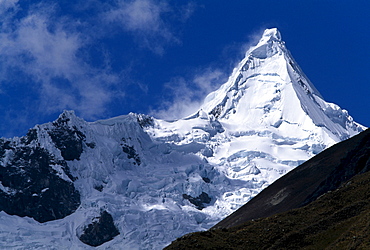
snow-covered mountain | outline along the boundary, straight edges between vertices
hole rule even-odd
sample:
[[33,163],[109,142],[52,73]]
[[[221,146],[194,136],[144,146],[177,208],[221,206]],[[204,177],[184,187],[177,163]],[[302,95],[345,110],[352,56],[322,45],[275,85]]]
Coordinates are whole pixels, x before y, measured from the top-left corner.
[[0,139],[0,247],[15,249],[89,249],[90,245],[102,249],[159,249],[183,234],[209,228],[241,206],[278,178],[319,152],[335,143],[359,133],[365,128],[355,122],[347,112],[336,105],[326,102],[301,70],[285,47],[279,32],[275,29],[267,29],[258,44],[247,51],[246,56],[232,74],[227,82],[216,91],[208,95],[198,112],[189,117],[174,121],[166,121],[143,115],[132,114],[90,123],[79,118],[71,111],[66,111],[54,122],[35,126],[23,138]]

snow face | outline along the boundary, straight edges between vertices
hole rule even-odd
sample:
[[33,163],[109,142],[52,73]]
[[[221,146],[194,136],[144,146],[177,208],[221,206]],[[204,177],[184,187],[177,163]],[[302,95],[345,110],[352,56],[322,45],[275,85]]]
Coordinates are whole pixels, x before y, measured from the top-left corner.
[[[91,249],[77,238],[77,233],[103,210],[111,214],[121,234],[96,249],[160,249],[178,237],[190,232],[207,229],[237,209],[282,175],[333,144],[356,134],[365,128],[355,123],[345,110],[324,100],[296,63],[286,48],[278,29],[270,29],[265,31],[259,43],[246,52],[246,56],[227,81],[219,90],[209,94],[197,113],[189,117],[175,121],[158,120],[144,115],[131,114],[110,119],[88,123],[76,117],[72,111],[61,114],[67,121],[63,127],[79,131],[75,133],[82,146],[82,153],[67,162],[72,175],[77,178],[73,183],[81,196],[81,204],[77,211],[63,219],[41,223],[27,217],[23,218],[0,212],[0,247],[15,249]],[[62,159],[63,153],[48,133],[56,125],[49,123],[35,127],[38,143],[57,158]],[[62,168],[56,164],[54,168],[61,178],[71,181]],[[0,184],[0,191],[11,194],[12,190]],[[5,152],[1,165],[6,165],[9,154]]]

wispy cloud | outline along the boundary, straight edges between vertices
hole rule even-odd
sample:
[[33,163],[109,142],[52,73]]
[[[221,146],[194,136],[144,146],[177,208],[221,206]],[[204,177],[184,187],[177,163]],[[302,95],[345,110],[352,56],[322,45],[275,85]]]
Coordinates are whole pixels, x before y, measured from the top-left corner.
[[15,8],[17,3],[20,0],[0,0],[0,14],[2,14],[6,12],[10,9],[11,9]]
[[164,26],[164,25],[161,19],[162,14],[168,11],[167,4],[163,3],[156,4],[150,0],[136,0],[134,1],[123,1],[119,2],[117,8],[112,10],[107,13],[107,19],[114,21],[119,21],[125,29],[130,31],[153,32],[158,32],[160,28]]
[[223,51],[221,52],[222,66],[221,68],[213,65],[208,67],[196,70],[194,74],[188,78],[182,77],[176,77],[166,84],[167,96],[166,101],[158,108],[152,109],[151,114],[155,117],[168,120],[184,118],[196,112],[201,106],[206,96],[221,86],[221,84],[225,83],[232,72],[232,69],[236,67],[249,49],[257,44],[264,30],[261,28],[249,36],[247,43],[234,43],[224,47]]
[[104,13],[103,18],[106,22],[115,24],[122,28],[124,31],[131,32],[136,38],[137,43],[141,46],[149,49],[158,54],[163,54],[165,45],[172,44],[178,44],[180,41],[171,29],[170,21],[174,21],[174,20],[167,20],[175,16],[175,22],[176,21],[185,22],[192,14],[196,6],[191,2],[177,10],[170,7],[165,1],[147,0],[131,0],[129,1],[121,1],[117,3],[117,5],[112,6],[110,10]]
[[[166,1],[156,0],[134,0],[108,1],[92,0],[72,2],[45,1],[41,0],[36,1],[0,0],[0,99],[0,119],[8,119],[17,124],[23,124],[25,120],[32,120],[31,125],[35,121],[34,117],[60,113],[64,109],[73,109],[83,118],[90,120],[105,117],[114,103],[125,103],[120,100],[125,96],[129,84],[136,84],[135,76],[131,74],[131,67],[139,60],[128,55],[127,59],[121,60],[116,54],[117,50],[122,52],[116,42],[122,37],[129,40],[123,40],[122,47],[126,42],[137,45],[132,51],[154,52],[154,54],[162,55],[167,47],[176,44],[180,44],[179,33],[180,28],[192,14],[196,6],[192,2],[169,5]],[[143,92],[149,87],[144,84],[137,83]],[[110,39],[114,40],[114,47],[105,41]],[[4,104],[6,98],[12,105]],[[12,112],[23,115],[12,115]]]
[[5,29],[5,23],[0,34],[0,63],[2,70],[2,85],[9,84],[9,80],[15,77],[12,73],[20,71],[28,77],[29,84],[37,85],[40,100],[39,107],[42,111],[51,113],[66,109],[75,109],[83,116],[88,119],[100,114],[105,111],[105,105],[112,99],[111,85],[116,84],[118,80],[117,76],[111,73],[106,69],[97,69],[88,64],[81,54],[81,50],[89,44],[89,40],[87,36],[76,29],[79,24],[69,18],[56,18],[52,16],[55,12],[53,5],[44,5],[38,4],[37,7],[31,8],[25,16],[19,19],[12,19],[6,20],[15,24],[8,24]]
[[191,77],[188,80],[183,77],[176,77],[166,84],[167,93],[169,101],[164,102],[158,109],[152,110],[151,115],[164,119],[176,119],[183,118],[197,111],[200,107],[206,95],[213,91],[227,80],[227,74],[219,69],[214,69],[208,68],[200,71]]

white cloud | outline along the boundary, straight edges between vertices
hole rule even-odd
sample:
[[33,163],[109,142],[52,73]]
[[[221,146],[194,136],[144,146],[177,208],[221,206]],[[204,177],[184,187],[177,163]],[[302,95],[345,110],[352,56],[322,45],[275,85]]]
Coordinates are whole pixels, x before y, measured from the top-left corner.
[[227,80],[227,74],[218,69],[213,70],[208,68],[195,75],[188,80],[182,77],[173,78],[170,82],[166,84],[167,94],[171,97],[171,101],[164,102],[159,109],[152,110],[151,115],[164,119],[176,119],[183,118],[192,114],[198,110],[203,102],[204,98]]
[[[241,62],[238,60],[244,57],[246,52],[251,46],[255,46],[259,40],[265,28],[261,28],[249,36],[248,43],[239,44],[233,44],[225,47],[223,53],[223,63],[228,65],[223,70],[212,67],[209,67],[205,69],[198,70],[193,76],[188,79],[181,77],[173,78],[170,82],[166,84],[168,95],[167,101],[163,103],[160,107],[151,111],[151,115],[163,119],[168,119],[170,120],[183,118],[192,114],[199,110],[206,96],[210,93],[214,91],[224,83],[226,82],[231,72],[227,72],[227,68],[235,68]],[[230,54],[235,54],[239,59],[231,58],[230,59]]]
[[185,5],[180,8],[179,14],[177,14],[178,17],[180,21],[185,22],[190,18],[198,7],[198,5],[194,2],[189,1],[186,5]]
[[15,77],[11,72],[15,69],[22,72],[31,79],[30,84],[34,84],[40,97],[40,110],[51,113],[60,111],[64,109],[74,109],[85,118],[90,119],[100,115],[105,112],[105,106],[111,101],[113,93],[111,87],[118,82],[118,77],[110,73],[108,69],[98,69],[89,65],[79,52],[89,45],[88,38],[80,32],[75,31],[78,23],[66,18],[53,18],[54,6],[38,4],[36,8],[31,9],[26,16],[20,19],[10,19],[6,29],[2,29],[0,35],[0,65],[2,74],[1,78],[2,84],[10,84],[11,79]]
[[163,25],[160,16],[164,12],[168,9],[164,3],[156,4],[152,1],[148,0],[137,0],[129,2],[120,2],[118,8],[110,12],[108,18],[111,20],[121,21],[124,28],[130,31],[158,32],[159,28]]
[[9,10],[10,9],[15,8],[17,3],[20,0],[0,0],[0,14],[2,14]]
[[[127,84],[121,81],[130,82],[131,76],[130,65],[134,59],[121,60],[126,63],[117,67],[118,61],[115,52],[116,47],[106,47],[107,43],[101,42],[104,38],[117,40],[122,37],[132,39],[140,46],[157,54],[163,54],[166,46],[179,43],[178,35],[184,22],[190,17],[196,6],[190,3],[171,5],[165,1],[159,0],[134,0],[108,1],[90,0],[83,2],[70,3],[53,1],[49,2],[40,0],[32,2],[24,2],[17,0],[0,0],[0,98],[7,97],[13,104],[6,106],[7,110],[13,109],[16,114],[33,114],[14,117],[20,121],[20,117],[27,117],[30,121],[33,115],[42,117],[60,112],[64,109],[73,109],[82,117],[86,119],[103,118],[115,102],[125,96]],[[144,84],[138,85],[143,92],[148,91],[148,87]],[[0,118],[6,117],[3,112]],[[95,13],[87,16],[86,13]]]
[[83,46],[83,42],[78,33],[69,32],[63,29],[59,23],[53,32],[49,30],[49,17],[42,15],[40,17],[40,13],[33,13],[22,20],[15,34],[16,38],[14,40],[21,53],[25,53],[31,56],[32,59],[37,67],[28,69],[29,72],[41,79],[46,76],[57,77],[63,77],[71,81],[75,75],[81,74],[80,70],[83,70],[79,64],[77,56],[78,49]]
[[[153,51],[158,54],[164,54],[164,45],[170,43],[180,43],[179,39],[171,31],[171,26],[169,21],[163,17],[167,14],[174,14],[175,12],[165,1],[145,0],[133,0],[131,1],[121,1],[115,6],[105,13],[103,19],[109,23],[114,23],[119,25],[124,30],[132,33],[136,38],[138,44]],[[194,9],[194,5],[188,4],[183,9],[183,13],[174,15],[179,20],[184,21],[189,18]]]

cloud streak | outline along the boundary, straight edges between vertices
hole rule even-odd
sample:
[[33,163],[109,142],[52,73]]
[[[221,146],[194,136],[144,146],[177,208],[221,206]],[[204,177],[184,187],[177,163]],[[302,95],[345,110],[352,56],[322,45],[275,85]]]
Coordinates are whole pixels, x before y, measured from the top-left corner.
[[[233,44],[225,47],[222,53],[222,71],[220,67],[212,66],[195,71],[198,72],[187,78],[183,77],[175,77],[165,85],[167,96],[166,101],[158,108],[151,110],[151,115],[158,118],[170,120],[179,119],[186,117],[193,114],[198,111],[207,95],[214,91],[227,81],[232,69],[237,67],[241,60],[235,60],[234,56],[230,57],[231,54],[241,58],[245,57],[246,52],[251,46],[255,46],[259,40],[264,29],[262,29],[249,36],[249,41],[246,43],[240,44]],[[230,72],[226,69],[230,67]]]
[[227,74],[218,69],[207,68],[202,70],[188,79],[181,77],[174,78],[166,84],[167,93],[169,101],[164,102],[159,108],[151,111],[151,115],[162,119],[166,119],[170,120],[183,118],[192,114],[198,110],[203,102],[204,98],[227,80]]
[[137,44],[152,51],[157,54],[161,55],[165,52],[164,49],[165,45],[172,44],[177,44],[181,43],[180,41],[171,29],[170,21],[176,21],[185,22],[192,14],[195,8],[195,4],[189,3],[183,6],[178,10],[172,9],[166,1],[144,0],[132,0],[130,1],[120,1],[108,11],[104,13],[103,18],[107,23],[118,25],[122,29],[127,32],[130,32],[136,39]]
[[125,2],[123,1],[118,4],[118,8],[114,9],[107,13],[107,19],[113,21],[117,21],[121,22],[122,27],[129,31],[152,32],[158,32],[160,28],[164,26],[160,16],[164,13],[168,11],[168,7],[165,3],[161,3],[157,5],[153,2],[149,0],[137,0],[130,2]]

